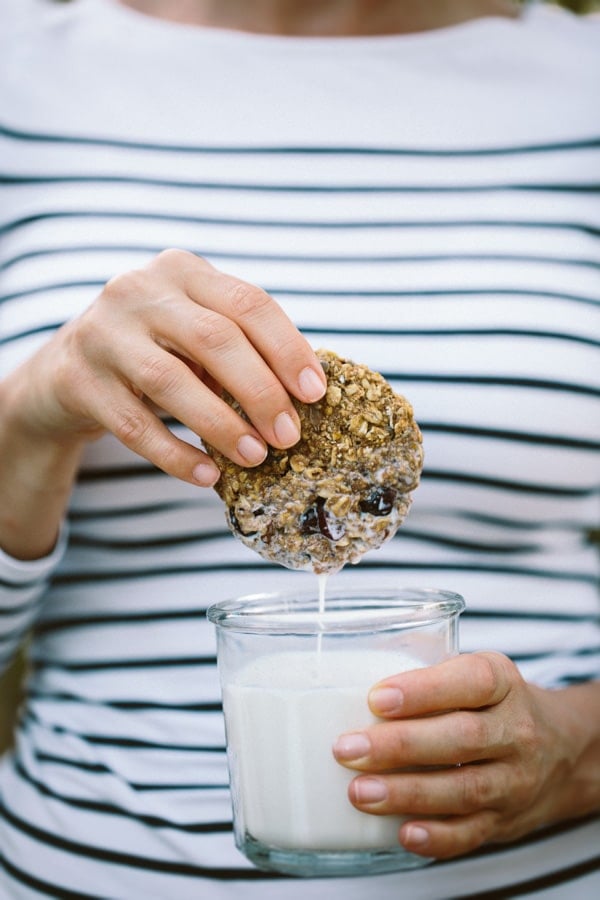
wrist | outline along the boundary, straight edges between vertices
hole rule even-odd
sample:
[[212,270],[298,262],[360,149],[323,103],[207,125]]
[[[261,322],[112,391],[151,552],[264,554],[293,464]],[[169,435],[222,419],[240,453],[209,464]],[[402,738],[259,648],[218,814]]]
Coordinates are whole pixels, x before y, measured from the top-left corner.
[[556,731],[556,745],[563,743],[563,764],[555,797],[556,803],[552,820],[556,821],[584,816],[600,810],[600,721],[598,715],[600,704],[600,682],[590,682],[562,689],[545,691],[547,701],[550,705],[549,713],[552,717]]
[[578,737],[577,754],[572,771],[572,784],[571,793],[579,815],[585,815],[600,810],[600,718],[598,714],[600,707],[600,682],[591,682],[564,689],[565,706],[573,712],[574,724]]
[[53,435],[39,428],[20,400],[20,392],[13,379],[8,379],[0,387],[0,457],[3,461],[0,473],[0,546],[9,555],[17,559],[30,560],[46,556],[55,546],[60,525],[78,468],[85,441],[80,435]]
[[42,491],[60,489],[62,472],[70,479],[73,460],[78,460],[87,441],[81,433],[53,427],[32,409],[26,387],[15,373],[0,384],[0,440],[3,451],[2,457],[15,470],[33,486]]

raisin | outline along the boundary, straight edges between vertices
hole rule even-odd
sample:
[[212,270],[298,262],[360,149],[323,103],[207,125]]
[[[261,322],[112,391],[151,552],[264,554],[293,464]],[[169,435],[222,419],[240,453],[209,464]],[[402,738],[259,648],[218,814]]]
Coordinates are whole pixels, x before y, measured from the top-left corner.
[[303,513],[300,519],[300,533],[304,535],[316,534],[320,533],[317,509],[316,506],[311,506]]
[[327,514],[325,507],[325,498],[317,497],[315,505],[308,508],[303,514],[300,519],[300,531],[302,535],[320,534],[332,541],[336,541],[342,538],[345,533],[345,528],[342,522],[336,518]]
[[361,511],[376,516],[383,516],[388,515],[392,512],[397,493],[393,488],[374,488],[365,499],[361,500],[359,506]]

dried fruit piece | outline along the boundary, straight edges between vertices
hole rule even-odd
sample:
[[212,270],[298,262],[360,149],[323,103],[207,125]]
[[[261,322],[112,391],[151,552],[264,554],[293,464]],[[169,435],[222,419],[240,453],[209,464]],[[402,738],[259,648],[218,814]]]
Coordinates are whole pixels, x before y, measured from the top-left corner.
[[359,505],[362,512],[368,513],[375,516],[385,516],[390,514],[393,508],[397,493],[395,489],[389,488],[376,488],[371,491],[367,497],[361,500]]
[[317,497],[315,504],[307,509],[300,518],[300,532],[305,535],[312,534],[320,534],[330,540],[335,541],[339,540],[344,536],[345,532],[344,524],[331,514],[328,514],[325,506],[326,500],[322,497]]

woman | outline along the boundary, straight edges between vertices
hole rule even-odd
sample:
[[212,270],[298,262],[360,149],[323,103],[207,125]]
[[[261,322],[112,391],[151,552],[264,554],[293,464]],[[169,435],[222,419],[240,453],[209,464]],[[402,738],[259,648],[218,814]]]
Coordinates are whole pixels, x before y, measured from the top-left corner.
[[[540,6],[522,12],[512,2],[240,2],[79,0],[62,8],[34,6],[4,32],[2,55],[1,151],[6,176],[2,209],[2,513],[3,659],[7,660],[31,627],[31,672],[16,750],[1,766],[0,896],[147,897],[237,896],[394,897],[504,896],[562,883],[570,895],[593,889],[599,828],[597,559],[587,537],[597,506],[594,459],[598,444],[593,361],[597,345],[596,210],[586,192],[598,169],[595,26]],[[439,861],[422,871],[360,879],[284,883],[251,868],[233,846],[212,631],[202,613],[217,598],[309,579],[264,564],[230,538],[211,486],[219,476],[197,440],[206,439],[243,466],[260,463],[268,445],[291,447],[299,436],[291,395],[311,403],[325,387],[311,346],[324,345],[383,371],[412,402],[423,430],[427,463],[409,520],[396,539],[339,581],[441,586],[466,596],[462,657],[438,667],[389,679],[369,701],[386,722],[337,741],[336,759],[357,772],[348,799],[366,814],[411,813],[398,838],[408,849]],[[216,392],[218,383],[237,395],[253,425],[227,411]],[[399,774],[405,766],[453,766],[436,772]]]

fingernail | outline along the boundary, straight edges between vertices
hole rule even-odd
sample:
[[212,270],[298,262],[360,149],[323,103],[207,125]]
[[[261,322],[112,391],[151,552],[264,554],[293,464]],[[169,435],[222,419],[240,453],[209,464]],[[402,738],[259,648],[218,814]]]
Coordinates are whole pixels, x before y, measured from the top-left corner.
[[353,761],[367,756],[371,749],[371,744],[369,739],[364,733],[353,733],[340,736],[334,745],[333,750],[335,757],[341,761]]
[[220,472],[217,468],[209,464],[200,463],[195,466],[192,472],[192,475],[195,481],[205,487],[211,487],[219,480]]
[[313,402],[319,399],[325,394],[326,388],[323,380],[313,368],[307,367],[300,372],[298,380],[300,390],[304,398],[309,402]]
[[241,456],[251,465],[256,465],[262,462],[265,458],[267,454],[267,448],[263,443],[251,435],[245,434],[238,440],[237,449]]
[[379,688],[374,688],[369,695],[369,702],[373,712],[389,715],[400,712],[402,707],[404,698],[403,693],[399,689],[388,687],[383,687]]
[[355,802],[361,804],[368,804],[381,802],[387,798],[387,789],[384,782],[378,779],[369,777],[365,778],[358,778],[353,783],[353,791]]
[[287,412],[282,412],[274,419],[274,430],[278,443],[285,447],[291,446],[298,442],[300,438],[300,431],[298,427],[291,417]]
[[429,839],[429,835],[426,829],[420,826],[414,825],[410,825],[404,829],[404,843],[413,846],[422,846],[426,844]]

